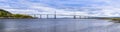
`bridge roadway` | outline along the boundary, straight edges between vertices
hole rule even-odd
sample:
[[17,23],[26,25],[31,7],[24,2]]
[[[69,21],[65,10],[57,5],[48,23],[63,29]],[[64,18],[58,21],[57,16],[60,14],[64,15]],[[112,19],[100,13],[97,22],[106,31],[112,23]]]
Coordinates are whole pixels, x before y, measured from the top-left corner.
[[67,18],[78,19],[85,18],[89,18],[89,16],[85,16],[77,15],[71,15],[59,14],[26,14],[24,15],[28,15],[39,18],[48,18],[46,19],[52,18],[56,19],[57,18]]

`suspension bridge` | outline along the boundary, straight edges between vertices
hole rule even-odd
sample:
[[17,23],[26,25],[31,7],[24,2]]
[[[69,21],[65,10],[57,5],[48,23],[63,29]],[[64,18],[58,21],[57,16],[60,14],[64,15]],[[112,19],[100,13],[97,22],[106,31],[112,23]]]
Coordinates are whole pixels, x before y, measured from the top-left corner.
[[92,18],[90,16],[86,16],[78,15],[70,15],[58,14],[25,14],[28,15],[38,18],[42,19],[46,18],[44,19],[51,19],[64,18],[75,19],[79,19],[88,18]]

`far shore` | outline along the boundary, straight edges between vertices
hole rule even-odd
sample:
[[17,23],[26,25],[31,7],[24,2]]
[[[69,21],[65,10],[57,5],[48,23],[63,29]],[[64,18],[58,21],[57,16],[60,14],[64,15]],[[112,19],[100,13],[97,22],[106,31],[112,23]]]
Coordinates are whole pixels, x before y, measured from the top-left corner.
[[32,18],[19,18],[7,17],[0,17],[0,19],[39,19],[34,17]]

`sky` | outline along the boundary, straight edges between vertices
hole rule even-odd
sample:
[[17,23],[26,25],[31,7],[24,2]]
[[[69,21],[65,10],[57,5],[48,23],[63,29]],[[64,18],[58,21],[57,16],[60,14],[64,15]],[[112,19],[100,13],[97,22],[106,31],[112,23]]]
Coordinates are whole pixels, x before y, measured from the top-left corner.
[[[120,1],[120,0],[0,0],[0,9],[4,9],[10,12],[20,14],[54,14],[54,10],[55,12],[56,10],[57,14],[65,14],[70,15],[74,14],[79,15],[89,16],[104,17],[120,17],[120,11],[119,13],[120,9],[120,3],[119,5]],[[74,13],[75,12],[77,13]]]

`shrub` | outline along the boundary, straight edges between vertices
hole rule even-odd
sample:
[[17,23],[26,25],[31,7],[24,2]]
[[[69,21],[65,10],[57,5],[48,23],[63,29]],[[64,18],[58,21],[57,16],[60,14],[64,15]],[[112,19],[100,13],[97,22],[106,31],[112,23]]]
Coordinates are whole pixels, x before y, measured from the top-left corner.
[[17,14],[13,14],[12,17],[15,18],[34,18],[31,16],[27,15]]

